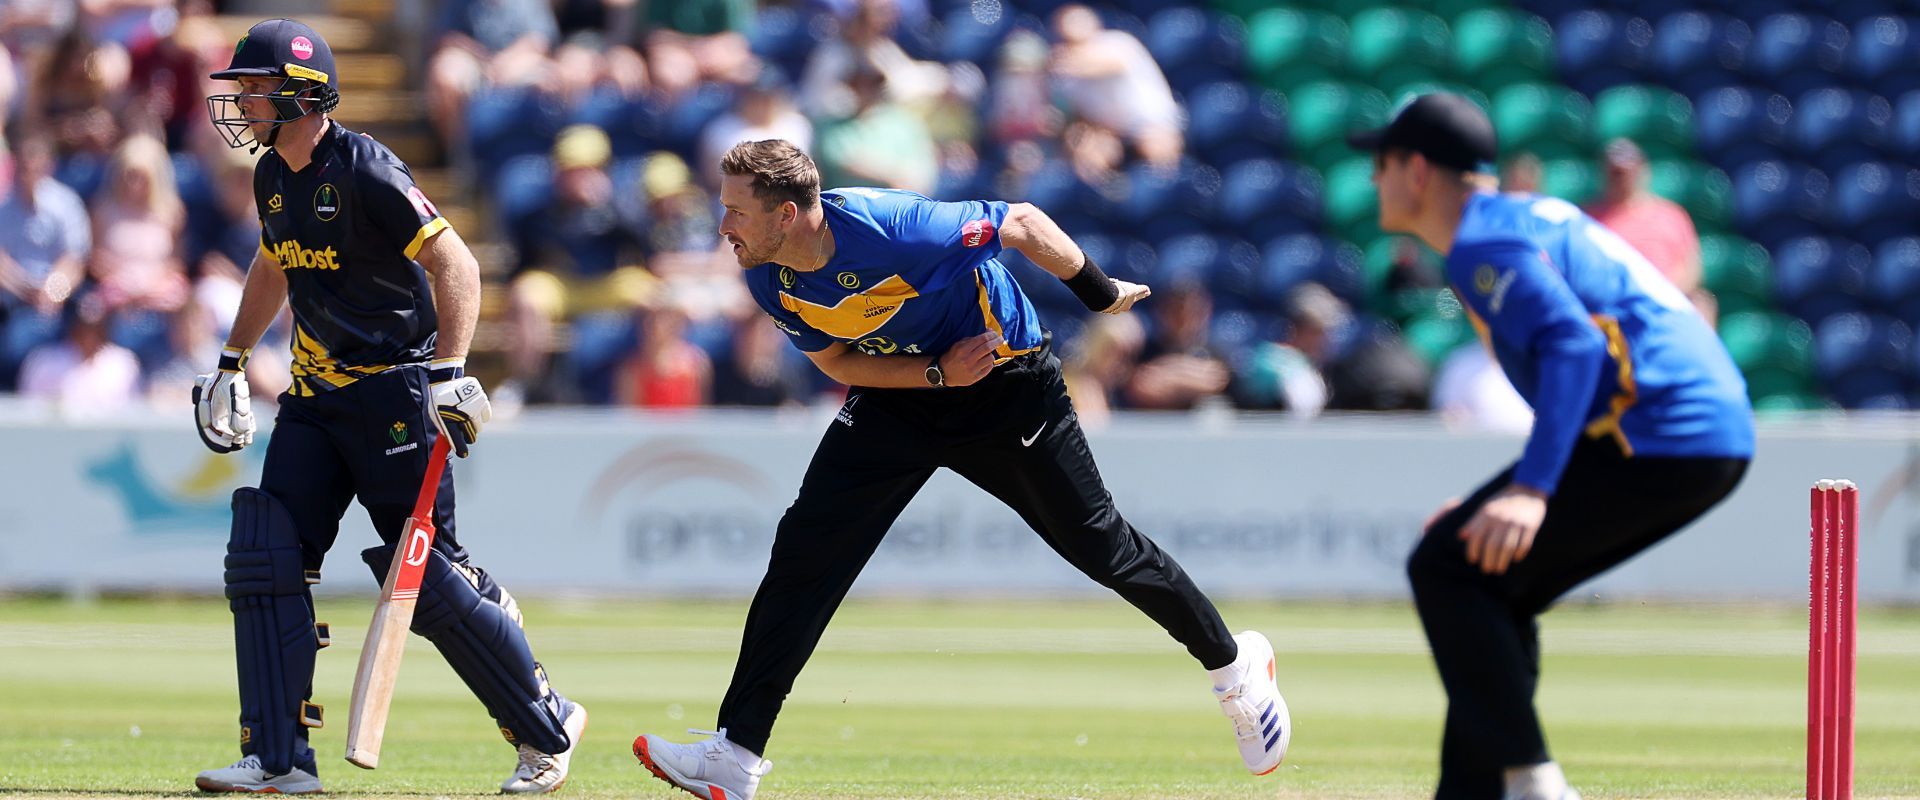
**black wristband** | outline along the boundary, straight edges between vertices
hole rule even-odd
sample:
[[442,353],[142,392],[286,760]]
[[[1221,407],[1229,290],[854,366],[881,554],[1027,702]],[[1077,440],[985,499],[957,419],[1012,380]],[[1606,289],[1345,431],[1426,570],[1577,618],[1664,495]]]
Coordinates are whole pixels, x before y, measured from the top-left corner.
[[1089,254],[1083,254],[1085,260],[1081,269],[1075,275],[1062,281],[1088,309],[1095,312],[1101,312],[1113,306],[1119,299],[1119,288],[1115,281],[1104,273]]
[[243,372],[250,355],[250,351],[232,347],[228,347],[223,349],[217,365],[218,371],[236,373]]

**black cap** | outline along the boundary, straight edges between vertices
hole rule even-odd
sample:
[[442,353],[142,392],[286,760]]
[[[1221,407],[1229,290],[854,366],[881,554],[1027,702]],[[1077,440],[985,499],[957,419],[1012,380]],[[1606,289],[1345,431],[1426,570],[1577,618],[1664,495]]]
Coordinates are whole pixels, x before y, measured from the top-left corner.
[[245,76],[264,76],[298,78],[319,82],[337,88],[338,76],[333,55],[329,46],[317,32],[303,23],[291,19],[280,18],[266,20],[255,25],[239,40],[228,68],[210,75],[213,80],[230,80]]
[[1356,149],[1373,152],[1404,150],[1419,153],[1432,163],[1468,172],[1495,173],[1498,148],[1494,128],[1486,113],[1465,96],[1448,93],[1431,93],[1418,96],[1406,103],[1385,127],[1353,133],[1347,137],[1348,143]]

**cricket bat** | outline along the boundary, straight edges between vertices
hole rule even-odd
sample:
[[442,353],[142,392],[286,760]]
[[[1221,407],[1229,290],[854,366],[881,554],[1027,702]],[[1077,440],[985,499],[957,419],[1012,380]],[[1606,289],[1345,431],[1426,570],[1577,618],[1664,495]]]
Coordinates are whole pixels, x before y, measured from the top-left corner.
[[401,534],[400,547],[393,558],[370,623],[357,670],[350,704],[345,758],[349,763],[370,770],[378,765],[387,718],[424,571],[434,540],[433,511],[449,448],[447,437],[441,434],[434,443],[416,505]]

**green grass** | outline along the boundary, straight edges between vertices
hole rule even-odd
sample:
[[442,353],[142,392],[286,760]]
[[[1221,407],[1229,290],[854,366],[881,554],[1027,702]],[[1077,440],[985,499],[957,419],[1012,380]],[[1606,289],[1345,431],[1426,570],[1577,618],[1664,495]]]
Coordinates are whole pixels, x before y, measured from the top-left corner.
[[[1411,610],[1399,605],[1233,604],[1223,609],[1231,625],[1262,629],[1274,640],[1297,731],[1287,765],[1266,779],[1246,776],[1201,674],[1178,647],[1118,600],[1041,602],[854,602],[844,609],[789,700],[769,753],[776,763],[761,797],[1089,798],[1416,797],[1431,792],[1443,699]],[[1542,708],[1555,754],[1589,797],[1795,797],[1803,787],[1805,618],[1799,610],[1613,605],[1563,608],[1546,617]],[[0,794],[35,797],[188,794],[193,773],[236,758],[232,644],[223,601],[162,598],[80,605],[38,600],[0,601]],[[557,687],[590,707],[592,720],[563,797],[680,797],[636,767],[628,750],[634,734],[710,726],[737,649],[742,603],[528,602],[530,634]],[[315,699],[329,707],[330,726],[316,733],[323,778],[332,793],[435,796],[490,794],[513,766],[513,753],[432,648],[416,638],[404,668],[380,771],[360,771],[339,760],[347,696],[371,600],[323,600],[321,618],[333,623],[335,646],[321,653]],[[1874,610],[1863,616],[1859,676],[1858,797],[1920,797],[1920,611]]]

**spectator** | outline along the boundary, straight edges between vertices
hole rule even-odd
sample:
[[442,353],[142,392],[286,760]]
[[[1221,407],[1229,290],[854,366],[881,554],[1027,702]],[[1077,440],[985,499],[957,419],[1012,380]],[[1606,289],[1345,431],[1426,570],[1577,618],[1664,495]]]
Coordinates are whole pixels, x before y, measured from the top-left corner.
[[641,298],[626,290],[634,281],[651,282],[638,265],[644,225],[635,211],[620,201],[607,168],[611,157],[611,144],[604,131],[589,125],[575,125],[561,132],[553,149],[554,180],[553,200],[531,219],[510,226],[516,231],[517,263],[509,286],[508,313],[512,330],[508,352],[508,394],[552,384],[549,374],[555,321],[594,307],[626,308]]
[[1700,241],[1691,218],[1678,204],[1657,195],[1648,188],[1650,169],[1644,153],[1630,140],[1619,138],[1607,143],[1603,153],[1603,184],[1599,200],[1586,208],[1590,215],[1626,240],[1685,293],[1700,287],[1701,277]]
[[198,259],[194,266],[196,295],[220,326],[220,336],[225,337],[225,320],[231,320],[238,309],[239,288],[244,281],[245,270],[260,246],[261,227],[253,192],[253,163],[238,150],[227,150],[214,164],[213,186],[217,209],[207,216],[210,224],[199,232]]
[[1500,188],[1504,191],[1514,193],[1540,193],[1544,171],[1544,166],[1540,159],[1531,152],[1521,151],[1507,158],[1500,170],[1499,181]]
[[205,364],[218,362],[225,337],[217,333],[218,323],[215,312],[194,300],[190,300],[176,312],[168,317],[167,333],[170,353],[166,359],[147,372],[147,400],[152,407],[173,412],[192,405],[191,394],[195,377],[205,369]]
[[1513,434],[1527,434],[1533,425],[1532,409],[1514,388],[1484,343],[1476,341],[1459,347],[1442,362],[1434,383],[1433,406],[1447,424],[1457,428]]
[[629,14],[634,0],[553,0],[559,45],[554,51],[553,62],[556,75],[551,88],[568,107],[576,104],[593,88],[604,85],[614,86],[623,97],[632,98],[642,96],[649,84],[645,62],[623,39],[618,40],[609,35],[610,27],[624,14]]
[[102,299],[116,310],[131,309],[172,312],[185,302],[189,283],[180,256],[185,213],[175,185],[171,161],[162,143],[152,136],[141,134],[131,137],[116,150],[108,168],[107,183],[95,200],[93,250],[89,274],[99,283]]
[[735,324],[729,351],[713,368],[711,403],[717,406],[746,406],[767,407],[800,405],[807,395],[807,383],[788,360],[785,334],[760,315],[744,316]]
[[18,141],[18,148],[11,158],[13,179],[0,203],[0,389],[13,389],[20,363],[30,349],[59,337],[61,308],[81,282],[93,242],[86,208],[78,195],[52,177],[54,162],[51,142],[41,134],[29,134]]
[[1047,74],[1048,47],[1045,41],[1039,34],[1022,29],[1009,34],[1001,49],[991,91],[991,101],[986,110],[986,130],[995,141],[1005,144],[1016,142],[1049,140],[1059,135],[1063,122],[1059,109],[1053,105]]
[[[21,88],[15,67],[13,54],[4,42],[0,42],[0,130],[10,129],[10,120],[17,114],[16,103],[21,97]],[[0,29],[4,29],[4,23],[0,23]]]
[[1325,370],[1331,393],[1328,408],[1355,411],[1424,411],[1428,409],[1430,370],[1396,333],[1380,327],[1374,327],[1362,333],[1344,354]]
[[608,7],[617,11],[610,15],[611,39],[617,42],[636,42],[645,55],[646,67],[653,89],[662,97],[670,100],[707,81],[741,85],[751,80],[758,66],[746,38],[755,17],[753,0],[623,0]]
[[140,367],[133,353],[108,341],[108,329],[114,312],[99,296],[88,292],[75,297],[66,305],[64,317],[65,339],[41,345],[28,354],[21,371],[20,389],[23,396],[48,402],[66,419],[103,420],[131,407],[139,397]]
[[900,16],[896,0],[859,0],[851,17],[842,24],[839,36],[819,44],[809,58],[801,84],[802,106],[808,115],[818,120],[853,116],[859,103],[853,83],[855,74],[868,69],[884,75],[888,100],[918,111],[945,93],[949,83],[946,68],[941,64],[916,61],[892,38]]
[[431,113],[428,118],[437,126],[445,143],[452,147],[464,147],[466,106],[472,96],[484,86],[544,85],[551,67],[549,55],[558,38],[558,25],[551,5],[545,0],[447,0],[433,31],[434,49],[427,68],[427,99]]
[[638,263],[645,219],[639,208],[619,195],[609,171],[612,154],[610,139],[603,130],[584,124],[566,127],[557,137],[551,153],[553,168],[553,198],[534,217],[514,223],[517,255],[516,274],[539,265],[570,274],[588,276],[603,275],[624,264]]
[[1390,263],[1384,283],[1384,287],[1390,296],[1402,292],[1445,288],[1446,284],[1441,263],[1438,258],[1417,239],[1409,236],[1394,236]]
[[1113,409],[1122,405],[1122,395],[1137,367],[1139,355],[1145,342],[1145,331],[1137,315],[1129,313],[1116,315],[1098,314],[1089,319],[1085,330],[1074,343],[1073,351],[1063,366],[1063,376],[1076,412],[1083,425],[1091,429],[1103,428],[1109,421]]
[[1309,282],[1297,287],[1289,294],[1287,316],[1289,325],[1285,339],[1280,342],[1264,342],[1257,346],[1236,374],[1232,390],[1238,407],[1254,409],[1283,409],[1295,418],[1311,418],[1319,415],[1329,400],[1329,389],[1322,372],[1333,358],[1335,337],[1350,324],[1352,314],[1347,304],[1323,286]]
[[[126,51],[116,44],[95,44],[77,24],[56,41],[29,89],[27,122],[52,137],[62,166],[75,157],[95,165],[104,160],[121,138],[117,104],[125,99],[131,66]],[[76,186],[76,190],[87,193],[91,186]]]
[[1212,312],[1211,299],[1203,286],[1193,283],[1179,283],[1157,294],[1152,305],[1155,323],[1154,330],[1141,354],[1141,364],[1133,374],[1127,388],[1129,406],[1157,410],[1191,410],[1209,398],[1220,397],[1228,387],[1232,375],[1225,359],[1210,343]]
[[659,151],[647,157],[640,171],[640,192],[646,199],[648,224],[644,240],[649,252],[655,254],[690,253],[707,253],[713,250],[718,239],[718,223],[714,216],[712,197],[693,182],[691,171],[685,162],[671,152]]
[[202,56],[210,50],[216,53],[227,42],[207,12],[205,0],[190,0],[182,4],[181,15],[177,20],[163,20],[152,36],[135,40],[128,45],[131,67],[130,91],[133,97],[130,110],[136,118],[134,127],[142,127],[150,122],[163,130],[165,139],[172,150],[184,150],[192,139],[207,127],[203,83],[212,70]]
[[1108,129],[1127,140],[1142,159],[1163,169],[1177,165],[1183,152],[1182,115],[1166,78],[1143,43],[1124,31],[1105,29],[1097,14],[1085,5],[1069,4],[1057,9],[1052,18],[1056,42],[1051,60],[1051,73],[1065,95],[1070,114]]
[[620,405],[652,409],[690,408],[706,404],[712,380],[712,367],[706,353],[686,339],[687,315],[669,298],[639,311],[639,345],[623,365],[617,389]]
[[925,194],[932,193],[938,179],[939,158],[932,136],[921,118],[886,97],[887,76],[877,69],[860,69],[850,79],[857,103],[853,116],[824,124],[819,131],[819,147],[815,152],[823,187],[854,186],[878,186],[905,189]]
[[676,304],[697,331],[723,337],[729,320],[748,315],[751,305],[742,274],[727,245],[719,238],[714,199],[694,181],[687,164],[671,152],[661,151],[648,156],[641,171],[639,194],[647,199],[650,222],[646,239],[650,255],[649,270],[674,297]]
[[698,160],[701,175],[707,176],[703,183],[710,192],[718,192],[721,173],[717,167],[723,154],[738,142],[772,139],[784,139],[803,149],[811,149],[813,140],[813,124],[787,101],[793,89],[778,70],[770,66],[761,68],[753,83],[743,89],[736,98],[733,109],[710,122],[702,132]]

